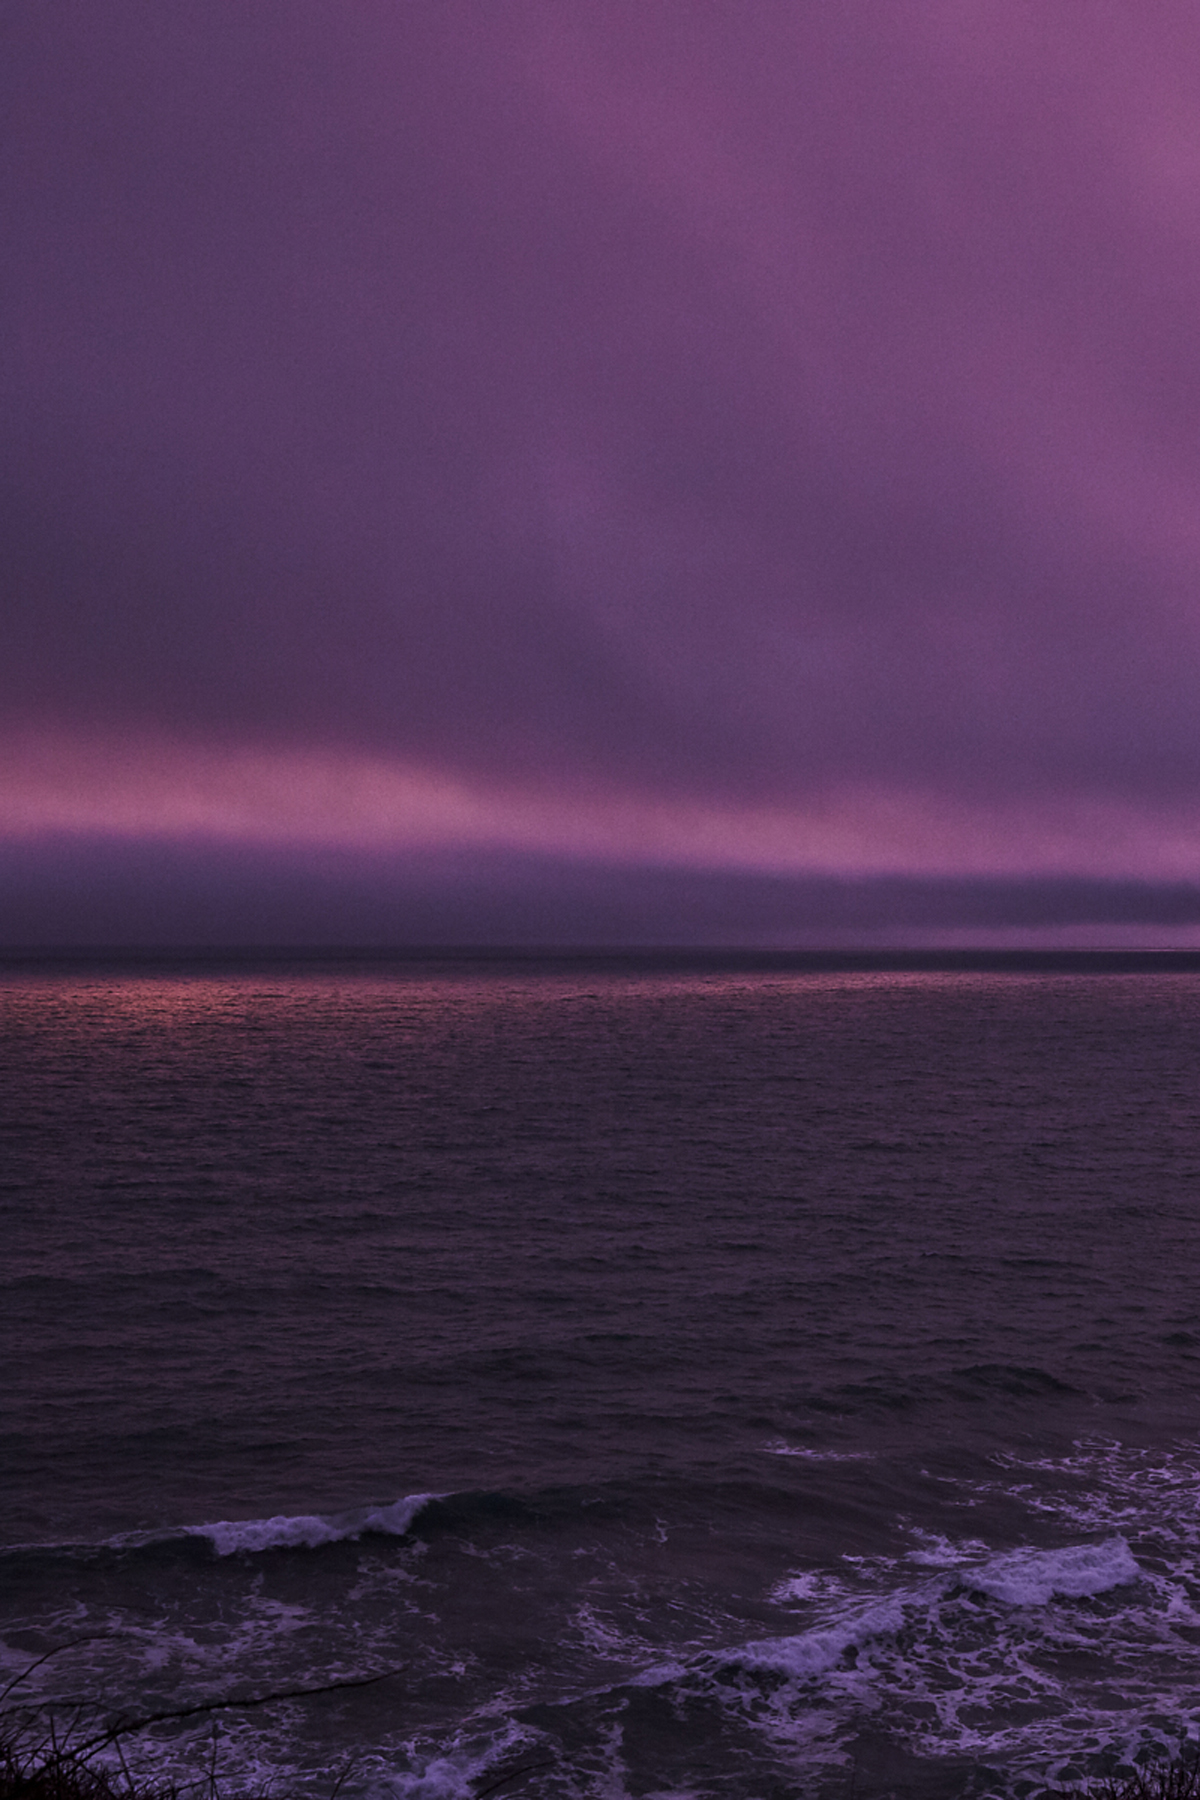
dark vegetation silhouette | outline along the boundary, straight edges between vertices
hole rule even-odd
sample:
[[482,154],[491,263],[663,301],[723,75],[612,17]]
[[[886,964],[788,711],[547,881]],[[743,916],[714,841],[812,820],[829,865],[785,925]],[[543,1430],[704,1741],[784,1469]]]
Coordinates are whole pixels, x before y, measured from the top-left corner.
[[[7,1705],[13,1690],[56,1654],[95,1639],[84,1636],[61,1644],[29,1664],[0,1693],[0,1800],[282,1800],[264,1789],[249,1794],[224,1788],[218,1779],[218,1739],[215,1715],[223,1710],[252,1708],[374,1685],[401,1673],[399,1666],[331,1683],[275,1691],[248,1697],[224,1697],[137,1715],[117,1713],[98,1725],[105,1708],[93,1701],[51,1701]],[[1191,1745],[1192,1755],[1173,1760],[1164,1759],[1057,1790],[1046,1789],[1040,1800],[1200,1800],[1200,1751]],[[150,1726],[206,1716],[214,1715],[210,1746],[194,1778],[162,1780],[133,1773],[124,1755],[124,1739]],[[547,1758],[508,1769],[474,1788],[474,1800],[483,1800],[525,1776],[554,1767],[557,1759]],[[326,1800],[337,1800],[357,1761],[352,1756],[333,1780]],[[863,1800],[852,1773],[849,1800]]]
[[[218,1740],[216,1713],[232,1709],[247,1709],[375,1685],[402,1672],[397,1666],[355,1678],[244,1697],[229,1696],[136,1715],[111,1712],[95,1701],[48,1701],[8,1705],[13,1691],[55,1655],[95,1639],[95,1634],[63,1642],[25,1666],[0,1693],[0,1800],[281,1800],[281,1796],[228,1790],[218,1779]],[[133,1773],[125,1757],[124,1740],[153,1725],[213,1716],[213,1736],[194,1778],[164,1780]],[[475,1788],[473,1800],[482,1800],[526,1775],[555,1766],[553,1757],[512,1767]],[[334,1779],[325,1800],[336,1800],[358,1760],[351,1757]]]
[[[7,1705],[14,1690],[55,1655],[95,1639],[91,1636],[69,1640],[30,1663],[0,1692],[0,1800],[265,1800],[265,1796],[229,1795],[220,1785],[217,1774],[219,1746],[215,1715],[224,1710],[243,1709],[374,1685],[401,1672],[393,1667],[366,1676],[242,1697],[229,1696],[141,1714],[109,1713],[98,1702],[59,1700]],[[203,1766],[191,1780],[161,1780],[134,1774],[125,1758],[124,1739],[153,1725],[205,1717],[215,1716],[211,1744]],[[327,1800],[335,1800],[355,1765],[351,1758],[333,1782]]]
[[1084,1782],[1068,1790],[1061,1790],[1049,1800],[1200,1800],[1200,1759],[1193,1756],[1186,1760],[1156,1760],[1142,1767]]

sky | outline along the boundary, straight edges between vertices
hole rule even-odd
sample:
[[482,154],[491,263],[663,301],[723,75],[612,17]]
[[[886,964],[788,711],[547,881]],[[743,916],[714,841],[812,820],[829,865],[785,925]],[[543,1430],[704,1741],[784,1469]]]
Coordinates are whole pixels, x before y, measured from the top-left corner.
[[0,10],[3,597],[0,624],[0,941],[476,938],[813,941],[845,934],[1200,940],[1200,24],[1192,0],[406,0],[45,0]]

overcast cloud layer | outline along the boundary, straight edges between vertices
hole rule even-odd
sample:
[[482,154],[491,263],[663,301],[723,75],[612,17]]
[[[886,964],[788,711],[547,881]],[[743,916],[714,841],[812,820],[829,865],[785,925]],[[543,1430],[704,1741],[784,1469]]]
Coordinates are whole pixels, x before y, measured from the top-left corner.
[[1200,878],[1200,20],[1191,0],[880,0],[842,6],[724,0],[44,0],[0,15],[7,262],[3,306],[6,525],[0,831],[25,845],[67,837],[488,847],[631,864],[782,870],[1099,875],[1178,882]]

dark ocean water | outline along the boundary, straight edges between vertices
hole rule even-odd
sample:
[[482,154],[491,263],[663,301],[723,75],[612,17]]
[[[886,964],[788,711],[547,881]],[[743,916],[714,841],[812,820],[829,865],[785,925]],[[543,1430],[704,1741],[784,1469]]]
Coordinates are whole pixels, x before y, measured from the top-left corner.
[[1200,973],[643,969],[596,964],[10,972],[1,985],[4,1384],[0,1397],[0,1669],[14,1677],[46,1650],[76,1641],[21,1680],[4,1703],[87,1701],[86,1721],[394,1671],[375,1685],[163,1724],[125,1739],[134,1766],[197,1773],[214,1747],[223,1780],[321,1797],[349,1766],[343,1794],[458,1800],[488,1789],[529,1797],[1021,1794],[1195,1742],[1200,1707]]

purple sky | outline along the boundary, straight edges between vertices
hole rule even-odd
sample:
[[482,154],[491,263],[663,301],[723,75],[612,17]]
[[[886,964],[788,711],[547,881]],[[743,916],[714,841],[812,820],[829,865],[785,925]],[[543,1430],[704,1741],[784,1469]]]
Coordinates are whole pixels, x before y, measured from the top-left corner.
[[1047,878],[1194,884],[1200,875],[1200,18],[1190,0],[870,0],[862,5],[730,0],[38,0],[0,23],[3,101],[5,598],[0,667],[0,835],[57,871],[73,842],[141,858],[152,843],[305,858],[447,854],[800,877]]

